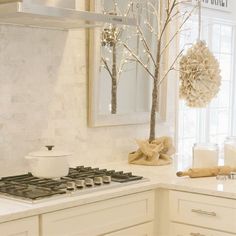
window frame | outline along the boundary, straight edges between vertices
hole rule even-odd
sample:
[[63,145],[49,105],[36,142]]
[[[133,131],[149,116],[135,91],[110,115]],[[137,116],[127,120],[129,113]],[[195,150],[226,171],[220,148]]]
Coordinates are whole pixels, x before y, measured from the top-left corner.
[[[212,49],[212,37],[213,37],[212,30],[214,24],[226,25],[232,27],[232,53],[229,54],[233,57],[231,63],[231,78],[230,80],[232,84],[231,89],[231,95],[229,106],[230,112],[229,117],[230,121],[229,122],[228,135],[232,136],[236,136],[236,122],[233,121],[236,119],[236,92],[234,95],[234,91],[236,91],[236,69],[234,65],[236,62],[236,22],[229,20],[222,19],[218,17],[210,17],[202,16],[203,21],[202,25],[210,25],[208,35],[208,41],[211,42],[208,48]],[[205,112],[205,121],[201,122],[199,118],[197,120],[197,126],[200,131],[196,136],[196,140],[197,142],[201,141],[205,138],[205,142],[209,142],[210,136],[210,125],[209,127],[210,119],[210,112],[211,108],[208,106],[205,110],[201,109],[198,116],[197,113],[195,117],[199,116],[203,117]],[[180,135],[179,137],[180,129],[179,125],[180,123],[180,107],[179,92],[177,92],[176,113],[176,123],[175,121],[176,129],[176,140],[177,154],[179,151],[179,145]],[[192,19],[196,20],[197,16],[195,14]],[[179,44],[180,46],[180,41]]]

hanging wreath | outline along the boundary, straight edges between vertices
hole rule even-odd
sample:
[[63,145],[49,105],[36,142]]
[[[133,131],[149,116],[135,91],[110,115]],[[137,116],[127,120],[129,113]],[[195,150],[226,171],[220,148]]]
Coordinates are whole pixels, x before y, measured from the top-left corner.
[[221,83],[221,74],[219,63],[207,46],[205,42],[201,40],[201,0],[198,0],[199,15],[198,38],[197,43],[193,45],[181,59],[180,62],[180,98],[185,99],[187,104],[187,106],[200,108],[201,107],[206,107],[219,91]]
[[210,50],[209,50],[204,41],[199,41],[187,51],[186,55],[183,56],[180,61],[180,98],[185,99],[188,106],[193,107],[204,107],[216,96],[219,91],[221,83],[221,79],[219,63]]

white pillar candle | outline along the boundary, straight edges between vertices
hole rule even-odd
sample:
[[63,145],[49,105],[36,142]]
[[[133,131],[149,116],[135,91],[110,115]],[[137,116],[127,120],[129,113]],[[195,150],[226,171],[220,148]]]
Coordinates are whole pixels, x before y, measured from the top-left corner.
[[195,144],[193,148],[193,168],[204,168],[218,166],[218,163],[219,149],[217,144]]
[[224,164],[232,167],[236,167],[236,137],[228,137],[225,142],[224,147]]

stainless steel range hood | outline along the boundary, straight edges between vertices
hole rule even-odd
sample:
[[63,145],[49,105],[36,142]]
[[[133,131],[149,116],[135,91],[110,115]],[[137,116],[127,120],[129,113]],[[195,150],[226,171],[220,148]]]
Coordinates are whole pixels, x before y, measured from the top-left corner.
[[135,25],[136,21],[133,19],[124,17],[108,15],[86,11],[80,11],[76,10],[75,0],[0,0],[0,24],[9,24],[29,26],[39,27],[43,28],[66,29],[74,29],[84,27],[92,27],[101,26],[104,22],[110,23],[128,25]]

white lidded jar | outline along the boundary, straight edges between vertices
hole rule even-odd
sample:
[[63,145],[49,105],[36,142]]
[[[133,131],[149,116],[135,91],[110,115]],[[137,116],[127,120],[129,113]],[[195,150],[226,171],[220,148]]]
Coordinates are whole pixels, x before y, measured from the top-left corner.
[[195,143],[193,147],[193,168],[205,168],[218,166],[219,150],[219,148],[217,144],[207,143]]
[[236,136],[230,136],[232,137],[227,137],[224,143],[224,164],[228,166],[236,167]]
[[67,175],[69,171],[69,167],[68,158],[71,154],[67,152],[57,150],[53,150],[54,146],[45,146],[42,150],[30,153],[25,157],[29,162],[33,176],[37,177],[46,178],[59,178]]

